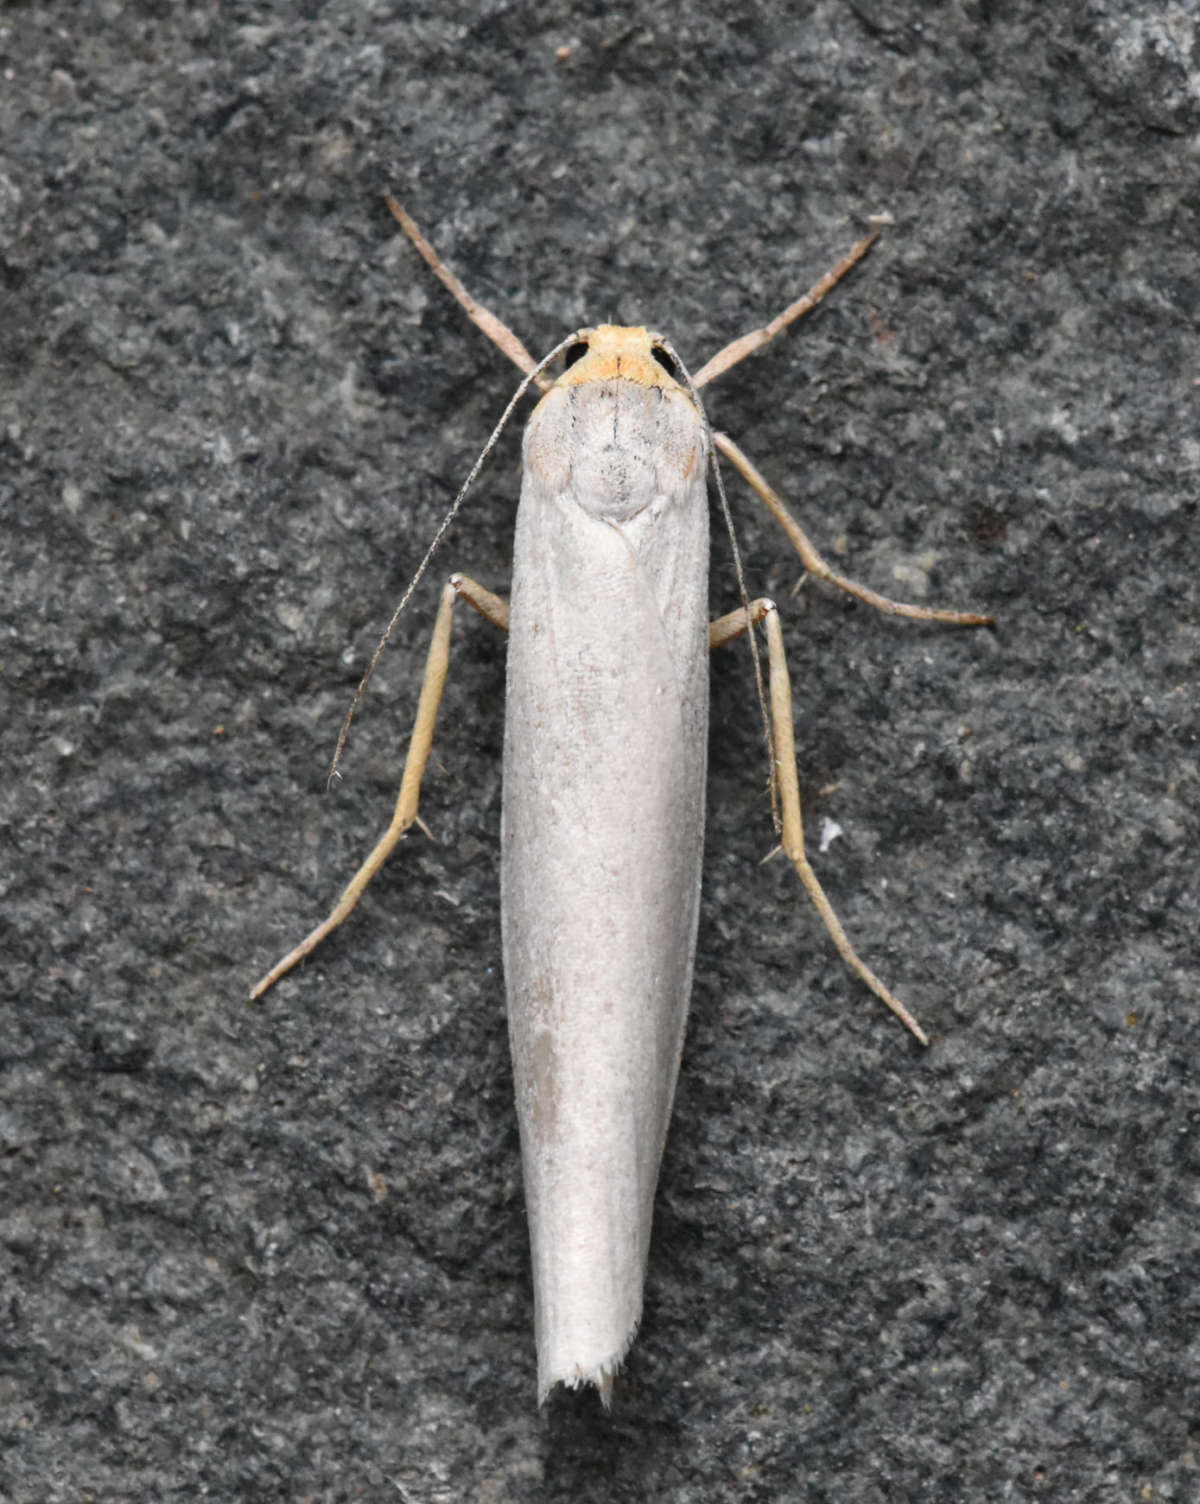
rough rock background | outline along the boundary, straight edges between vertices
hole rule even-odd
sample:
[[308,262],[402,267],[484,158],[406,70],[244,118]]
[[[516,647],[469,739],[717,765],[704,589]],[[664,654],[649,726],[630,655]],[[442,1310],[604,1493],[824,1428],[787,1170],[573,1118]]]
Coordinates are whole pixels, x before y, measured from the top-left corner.
[[[697,4],[126,3],[0,8],[0,500],[3,522],[0,1500],[103,1500],[1192,1500],[1198,1494],[1197,793],[1200,14],[1190,2]],[[464,612],[423,812],[439,843],[410,839],[340,937],[254,1009],[246,985],[325,910],[389,812],[440,579],[455,566],[506,588],[520,435],[512,430],[395,639],[358,721],[337,794],[322,792],[338,725],[374,638],[516,379],[397,235],[380,195],[392,186],[468,284],[539,352],[582,321],[650,321],[695,363],[796,296],[884,209],[897,223],[818,315],[712,388],[711,406],[847,572],[892,593],[995,611],[994,635],[897,624],[814,585],[790,599],[797,560],[743,488],[732,482],[751,590],[784,600],[812,848],[827,817],[845,832],[816,860],[850,933],[935,1035],[921,1052],[844,971],[772,844],[745,651],[715,659],[709,850],[691,1031],[662,1176],[643,1327],[609,1418],[588,1393],[535,1409],[531,1298],[500,978],[496,867],[504,644]],[[714,612],[733,600],[727,548],[715,530]]]

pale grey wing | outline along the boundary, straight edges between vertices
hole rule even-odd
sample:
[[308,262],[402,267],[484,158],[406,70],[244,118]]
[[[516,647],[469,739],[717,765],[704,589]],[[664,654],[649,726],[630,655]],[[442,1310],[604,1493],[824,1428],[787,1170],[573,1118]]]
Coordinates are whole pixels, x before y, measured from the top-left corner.
[[624,1354],[638,1323],[658,1167],[671,1107],[691,984],[702,842],[707,701],[707,521],[701,464],[669,497],[651,531],[595,518],[529,468],[518,517],[510,629],[502,869],[504,948],[511,1037],[533,1255],[540,1394],[559,1381],[603,1383]]

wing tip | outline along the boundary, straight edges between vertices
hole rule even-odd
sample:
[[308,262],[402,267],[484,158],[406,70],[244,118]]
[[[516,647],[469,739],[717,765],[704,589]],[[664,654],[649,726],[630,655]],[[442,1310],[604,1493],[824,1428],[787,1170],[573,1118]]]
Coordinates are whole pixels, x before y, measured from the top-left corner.
[[539,1373],[538,1394],[538,1406],[544,1406],[554,1388],[560,1384],[572,1390],[589,1385],[595,1387],[605,1412],[611,1411],[614,1381],[622,1366],[638,1330],[636,1322],[624,1339],[610,1355],[593,1364],[587,1365],[577,1363],[548,1373]]

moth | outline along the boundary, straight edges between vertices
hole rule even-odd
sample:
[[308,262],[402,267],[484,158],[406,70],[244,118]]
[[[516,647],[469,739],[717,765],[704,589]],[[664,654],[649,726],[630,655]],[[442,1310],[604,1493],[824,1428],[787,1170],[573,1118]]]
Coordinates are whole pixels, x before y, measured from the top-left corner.
[[[594,1384],[605,1404],[640,1321],[656,1184],[679,1067],[693,974],[703,839],[710,648],[765,627],[769,698],[761,691],[781,844],[846,962],[922,1043],[928,1042],[916,1020],[855,953],[805,856],[788,674],[778,611],[771,600],[748,600],[716,622],[708,622],[708,479],[711,472],[728,523],[728,510],[713,452],[723,453],[783,526],[807,572],[887,613],[962,626],[991,625],[989,616],[896,603],[832,571],[771,487],[733,442],[709,426],[698,391],[811,309],[864,255],[879,231],[860,240],[835,268],[769,324],[733,342],[690,377],[668,339],[644,328],[603,325],[574,332],[539,363],[509,329],[471,297],[399,204],[387,199],[405,234],[468,315],[525,373],[504,419],[532,384],[542,393],[525,429],[511,596],[507,603],[463,574],[451,575],[442,595],[393,821],[326,920],[256,984],[257,998],[345,919],[373,874],[414,822],[448,664],[453,606],[461,599],[508,634],[501,875],[503,959],[534,1281],[539,1404],[557,1384]],[[418,579],[499,431],[498,426],[425,557]],[[562,352],[565,369],[553,377],[546,368]]]

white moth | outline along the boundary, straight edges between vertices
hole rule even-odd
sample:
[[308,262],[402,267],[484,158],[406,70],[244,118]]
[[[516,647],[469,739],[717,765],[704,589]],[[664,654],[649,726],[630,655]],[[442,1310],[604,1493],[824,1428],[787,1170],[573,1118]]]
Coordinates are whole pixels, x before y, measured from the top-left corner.
[[346,917],[374,872],[413,822],[447,668],[451,613],[459,595],[509,633],[501,878],[503,946],[511,1046],[533,1264],[539,1403],[557,1383],[595,1385],[605,1403],[640,1320],[655,1190],[681,1055],[692,978],[702,855],[710,648],[765,621],[770,675],[770,741],[781,816],[781,840],[844,958],[923,1043],[926,1037],[906,1010],[853,952],[804,854],[788,679],[777,612],[770,601],[748,603],[710,627],[707,618],[708,523],[706,482],[712,443],[727,455],[785,527],[808,571],[888,612],[963,625],[984,625],[990,618],[896,604],[837,575],[826,566],[773,491],[731,441],[710,431],[695,389],[750,353],[815,304],[869,247],[872,235],[779,319],[721,351],[691,381],[664,339],[641,328],[601,326],[570,337],[566,372],[551,382],[521,342],[463,290],[398,204],[388,200],[407,235],[470,315],[524,371],[544,392],[526,428],[510,607],[461,574],[445,586],[394,820],[330,916],[256,985],[257,997]]
[[525,431],[523,480],[514,549],[504,760],[501,887],[505,974],[533,1260],[540,1395],[558,1381],[597,1383],[605,1394],[640,1321],[654,1194],[677,1075],[692,979],[702,854],[708,697],[706,432],[687,392],[657,363],[646,331],[603,327],[590,334],[585,354],[540,401]]

